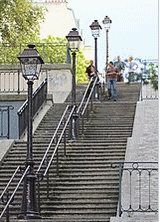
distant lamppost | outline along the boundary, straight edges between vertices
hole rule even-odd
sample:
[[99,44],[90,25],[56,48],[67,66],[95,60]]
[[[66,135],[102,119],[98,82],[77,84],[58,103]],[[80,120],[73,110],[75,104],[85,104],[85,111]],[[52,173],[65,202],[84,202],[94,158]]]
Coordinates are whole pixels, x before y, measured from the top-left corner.
[[[82,40],[82,39],[78,32],[76,28],[72,28],[72,29],[66,37],[68,41],[69,49],[71,51],[73,60],[72,67],[72,108],[75,104],[76,106],[76,83],[75,74],[76,68],[75,64],[76,60],[76,53],[79,49],[80,45],[80,43]],[[71,126],[71,136],[74,141],[77,137],[77,131],[76,120],[77,118],[76,113],[76,109],[73,115]]]
[[112,20],[109,20],[111,19],[107,16],[105,16],[104,20],[102,22],[106,31],[106,69],[107,71],[108,61],[109,56],[108,49],[108,34],[110,27],[111,22],[112,24]]
[[26,169],[29,165],[29,169],[24,179],[23,192],[23,197],[22,201],[21,212],[19,216],[17,217],[20,219],[36,219],[41,218],[37,207],[36,196],[36,192],[35,185],[36,177],[34,173],[34,163],[32,155],[32,146],[33,148],[32,141],[32,96],[33,86],[34,80],[37,80],[39,76],[41,69],[42,64],[44,64],[44,62],[36,49],[34,49],[35,45],[31,44],[28,45],[29,48],[24,50],[21,55],[17,57],[20,61],[22,72],[23,77],[27,80],[28,88],[28,118],[27,139],[27,150],[26,165]]
[[[98,22],[98,20],[94,20],[94,21],[90,26],[92,34],[93,38],[94,36],[95,44],[95,74],[97,75],[98,68],[97,61],[97,40],[100,35],[100,29],[102,29],[102,28]],[[94,94],[95,99],[98,99],[98,86],[97,84],[96,90]]]

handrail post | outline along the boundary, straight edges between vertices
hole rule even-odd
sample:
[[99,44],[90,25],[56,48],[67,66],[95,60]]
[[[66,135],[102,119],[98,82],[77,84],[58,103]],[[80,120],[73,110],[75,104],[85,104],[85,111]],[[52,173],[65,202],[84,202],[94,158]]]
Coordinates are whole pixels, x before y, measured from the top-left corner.
[[142,91],[142,77],[141,80],[141,102],[143,100]]
[[121,196],[122,189],[121,191],[122,183],[121,185],[122,181],[122,163],[119,163],[119,217],[121,217],[122,213],[121,207],[122,207],[121,201],[122,195]]
[[[57,176],[59,176],[59,148],[57,148],[56,155],[56,168]],[[58,142],[58,133],[56,136],[56,146]]]
[[[47,177],[47,199],[49,199],[49,169],[48,169],[46,177]],[[48,167],[49,159],[48,161],[48,156],[47,154],[47,159],[46,164]]]
[[8,105],[7,109],[8,115],[8,128],[7,139],[11,138],[10,137],[10,107]]
[[18,94],[20,94],[20,72],[18,68],[18,92],[17,90]]
[[39,174],[38,176],[38,208],[40,214],[40,187]]
[[91,99],[91,110],[93,113],[93,94],[92,92]]
[[[64,132],[64,156],[66,156],[66,129]],[[64,117],[64,125],[65,127],[66,120]]]
[[84,133],[84,115],[82,115],[82,136]]
[[[9,204],[6,210],[6,222],[9,222]],[[6,190],[7,196],[6,202],[8,203],[9,199],[9,190],[8,189]]]

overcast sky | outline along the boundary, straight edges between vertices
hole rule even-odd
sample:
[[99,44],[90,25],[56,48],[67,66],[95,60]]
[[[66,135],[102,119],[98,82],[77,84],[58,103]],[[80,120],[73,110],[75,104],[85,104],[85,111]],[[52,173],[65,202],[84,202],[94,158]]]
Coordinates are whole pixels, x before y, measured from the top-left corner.
[[[76,19],[80,19],[81,29],[83,29],[83,37],[90,46],[91,44],[94,48],[94,40],[91,34],[91,31],[89,27],[94,20],[97,19],[102,27],[103,27],[102,21],[106,15],[109,16],[112,21],[111,28],[109,32],[109,52],[110,60],[112,60],[119,55],[124,59],[131,55],[135,58],[136,57],[143,59],[158,59],[158,0],[134,0],[130,1],[122,0],[100,0],[96,1],[88,0],[68,0],[68,6],[74,10]],[[105,65],[106,55],[106,33],[104,27],[101,31],[100,36],[98,40],[98,68],[100,72]]]

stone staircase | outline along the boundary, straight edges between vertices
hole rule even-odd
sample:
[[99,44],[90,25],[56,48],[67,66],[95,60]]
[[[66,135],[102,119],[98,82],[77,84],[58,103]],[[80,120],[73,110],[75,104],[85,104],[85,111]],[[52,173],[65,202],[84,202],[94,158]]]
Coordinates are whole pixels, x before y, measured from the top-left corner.
[[[46,199],[46,179],[41,183],[41,215],[43,219],[38,221],[70,222],[74,221],[76,222],[93,221],[102,222],[109,221],[111,216],[116,216],[118,197],[118,170],[111,167],[111,161],[117,161],[124,160],[127,140],[132,134],[134,116],[139,93],[139,84],[134,84],[128,85],[124,83],[117,83],[118,101],[116,102],[109,100],[105,97],[101,98],[101,102],[94,103],[94,111],[91,115],[88,124],[85,120],[85,132],[76,142],[67,142],[67,154],[65,158],[63,154],[62,146],[59,153],[60,163],[59,176],[57,177],[54,163],[50,171],[50,178],[52,179],[50,185],[50,200]],[[33,144],[33,157],[36,164],[34,169],[36,170],[46,150],[48,144],[66,106],[70,100],[70,95],[64,104],[54,104],[47,113],[40,124],[34,135]],[[24,166],[26,155],[26,143],[23,141],[16,141],[14,145],[8,153],[0,167],[0,193],[1,193],[9,179],[18,165]],[[20,210],[22,195],[22,185],[15,198],[14,204],[10,206],[10,211],[12,215],[11,221],[17,221],[16,217]],[[77,87],[77,103],[79,103],[86,87],[84,84]]]

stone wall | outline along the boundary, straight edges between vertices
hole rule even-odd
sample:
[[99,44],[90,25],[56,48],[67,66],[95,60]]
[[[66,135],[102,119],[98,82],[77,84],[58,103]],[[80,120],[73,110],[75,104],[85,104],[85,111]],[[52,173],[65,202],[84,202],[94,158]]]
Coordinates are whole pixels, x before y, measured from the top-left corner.
[[48,85],[48,94],[52,94],[53,96],[53,102],[56,103],[63,103],[71,91],[72,87],[72,76],[70,66],[69,64],[64,64],[66,65],[49,65],[51,66],[47,67]]

